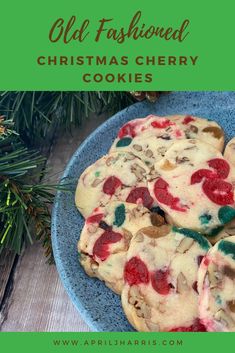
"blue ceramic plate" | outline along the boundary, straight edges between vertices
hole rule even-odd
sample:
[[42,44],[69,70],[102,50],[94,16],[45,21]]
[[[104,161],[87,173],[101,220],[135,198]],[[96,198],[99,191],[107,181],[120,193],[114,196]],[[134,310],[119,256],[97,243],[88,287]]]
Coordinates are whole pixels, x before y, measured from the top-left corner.
[[149,114],[165,115],[178,114],[188,114],[210,118],[220,123],[225,131],[227,141],[235,135],[235,92],[177,92],[164,95],[154,104],[146,103],[137,103],[118,113],[103,124],[90,135],[78,149],[71,159],[63,175],[63,180],[71,183],[71,187],[72,193],[68,193],[58,192],[55,201],[52,219],[52,233],[53,249],[57,267],[63,283],[70,297],[84,319],[93,331],[134,331],[123,314],[119,297],[98,280],[90,278],[85,274],[78,261],[77,248],[77,243],[84,223],[83,219],[75,207],[74,200],[74,194],[77,180],[85,168],[94,162],[108,151],[120,127],[129,120],[139,117],[144,117]]

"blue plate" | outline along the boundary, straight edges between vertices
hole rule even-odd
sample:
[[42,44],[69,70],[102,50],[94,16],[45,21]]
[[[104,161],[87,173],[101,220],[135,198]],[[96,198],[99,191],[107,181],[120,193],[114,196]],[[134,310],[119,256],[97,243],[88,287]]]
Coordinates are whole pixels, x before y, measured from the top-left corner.
[[120,127],[129,120],[139,117],[144,117],[149,114],[165,115],[178,114],[188,114],[205,117],[209,118],[218,122],[224,128],[227,141],[235,135],[235,92],[176,92],[161,96],[159,100],[154,104],[148,103],[137,103],[129,107],[118,113],[104,123],[89,136],[78,149],[71,159],[63,175],[63,181],[71,183],[71,187],[72,193],[58,192],[55,200],[52,218],[52,237],[53,249],[57,268],[63,283],[70,297],[84,319],[93,331],[134,331],[128,322],[123,313],[119,297],[104,285],[101,281],[90,278],[85,274],[78,261],[77,248],[77,243],[84,223],[83,219],[75,207],[74,200],[74,196],[77,180],[85,168],[94,162],[108,151]]

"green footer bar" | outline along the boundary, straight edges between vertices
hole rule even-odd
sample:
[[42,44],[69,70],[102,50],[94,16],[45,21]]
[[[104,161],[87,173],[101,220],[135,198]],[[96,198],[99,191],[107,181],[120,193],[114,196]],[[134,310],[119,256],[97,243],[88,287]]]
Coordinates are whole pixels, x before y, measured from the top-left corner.
[[167,353],[169,352],[192,353],[209,349],[214,353],[221,352],[226,347],[233,346],[235,335],[234,333],[127,333],[109,333],[104,333],[0,333],[0,342],[1,352],[22,352],[26,353],[43,352],[72,352],[91,353],[106,352],[119,353],[126,352],[130,353],[147,352]]

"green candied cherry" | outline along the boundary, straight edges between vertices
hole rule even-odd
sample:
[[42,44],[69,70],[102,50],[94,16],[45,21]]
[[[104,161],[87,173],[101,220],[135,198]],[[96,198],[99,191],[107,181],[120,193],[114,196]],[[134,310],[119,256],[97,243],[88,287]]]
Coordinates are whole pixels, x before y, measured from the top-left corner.
[[235,218],[235,209],[229,206],[225,206],[220,208],[218,213],[218,217],[221,223],[221,224],[225,224],[231,221]]
[[173,232],[178,233],[179,233],[185,236],[193,239],[200,245],[202,249],[207,250],[205,251],[209,250],[210,246],[207,240],[199,233],[195,231],[185,228],[180,228],[173,226],[172,229]]
[[218,250],[219,250],[225,254],[225,255],[229,255],[230,256],[235,260],[235,243],[233,243],[229,241],[225,240],[221,240],[218,245]]
[[118,226],[116,227],[120,227],[125,221],[126,215],[125,210],[125,206],[124,204],[120,204],[120,205],[116,207],[115,212],[115,219],[113,225]]
[[121,139],[117,142],[116,147],[125,147],[131,144],[132,140],[133,139],[129,137],[125,137]]

